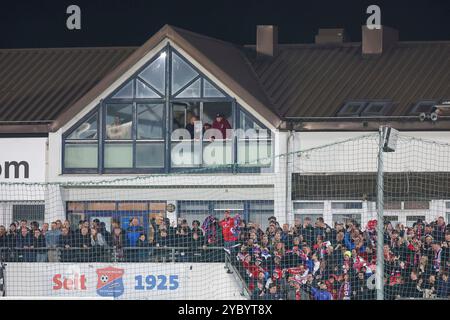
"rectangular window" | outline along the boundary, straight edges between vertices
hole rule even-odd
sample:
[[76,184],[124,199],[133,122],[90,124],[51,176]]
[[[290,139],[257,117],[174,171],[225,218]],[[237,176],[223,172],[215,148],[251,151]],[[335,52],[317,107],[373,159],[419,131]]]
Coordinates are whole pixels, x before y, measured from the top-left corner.
[[165,145],[162,141],[162,143],[140,143],[136,144],[136,168],[164,168],[164,157]]
[[319,213],[313,213],[309,214],[305,213],[306,214],[294,214],[294,218],[295,220],[299,220],[301,224],[303,224],[306,218],[310,218],[313,226],[315,222],[318,218],[322,218],[323,216],[323,214]]
[[425,216],[421,215],[419,216],[407,216],[406,219],[406,226],[411,227],[416,223],[418,219],[422,219],[420,220],[425,221]]
[[45,209],[45,205],[41,203],[35,203],[31,204],[13,204],[12,208],[13,212],[13,221],[27,220],[28,223],[35,221],[39,223],[41,228],[44,219]]
[[64,155],[64,164],[65,168],[75,168],[84,169],[97,168],[98,164],[98,147],[97,143],[70,143],[66,142],[65,146]]
[[163,139],[164,137],[163,129],[164,109],[164,104],[137,104],[137,140],[148,140]]
[[324,203],[322,202],[294,202],[293,206],[294,210],[305,209],[310,209],[323,210],[324,208]]
[[429,201],[405,201],[404,204],[404,209],[407,210],[428,210],[430,205]]
[[392,226],[394,226],[395,227],[398,222],[398,216],[385,216],[383,218],[385,223],[386,222],[391,222]]
[[105,143],[105,162],[104,164],[105,168],[133,168],[133,145],[130,143]]
[[359,224],[361,224],[361,214],[354,214],[340,213],[338,214],[333,214],[332,217],[333,224],[337,222],[343,223],[345,224],[348,222],[353,222]]
[[334,209],[362,209],[362,202],[332,202],[331,204],[331,208]]
[[106,109],[106,139],[111,140],[132,140],[133,109],[132,104],[107,104]]

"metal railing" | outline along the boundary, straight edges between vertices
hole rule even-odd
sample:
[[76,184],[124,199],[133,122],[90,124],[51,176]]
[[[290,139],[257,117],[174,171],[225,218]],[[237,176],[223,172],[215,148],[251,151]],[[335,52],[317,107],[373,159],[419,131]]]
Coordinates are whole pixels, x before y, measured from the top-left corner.
[[0,262],[29,262],[27,263],[39,262],[43,263],[50,262],[163,262],[225,262],[225,252],[223,247],[121,247],[102,247],[101,246],[84,248],[76,247],[63,248],[59,247],[51,248],[0,248]]

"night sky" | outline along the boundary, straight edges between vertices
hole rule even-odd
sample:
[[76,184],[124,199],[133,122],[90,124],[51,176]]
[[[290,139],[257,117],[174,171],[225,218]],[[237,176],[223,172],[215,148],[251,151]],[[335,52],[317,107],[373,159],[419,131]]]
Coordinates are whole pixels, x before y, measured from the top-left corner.
[[[450,40],[450,0],[424,0],[420,1],[404,0],[375,1],[355,0],[314,1],[224,0],[199,1],[195,0],[168,0],[164,1],[148,0],[112,0],[108,1],[92,0],[85,1],[77,0],[66,1],[32,0],[0,0],[0,48],[102,46],[139,46],[165,24],[169,24],[238,44],[250,44],[255,42],[256,35],[255,28],[256,24],[274,24],[279,26],[279,43],[312,43],[319,27],[343,27],[352,41],[360,41],[361,26],[367,20],[366,7],[371,4],[380,5],[382,12],[382,24],[396,28],[400,31],[400,40]],[[81,7],[82,19],[82,30],[69,31],[66,27],[66,7],[74,3]]]

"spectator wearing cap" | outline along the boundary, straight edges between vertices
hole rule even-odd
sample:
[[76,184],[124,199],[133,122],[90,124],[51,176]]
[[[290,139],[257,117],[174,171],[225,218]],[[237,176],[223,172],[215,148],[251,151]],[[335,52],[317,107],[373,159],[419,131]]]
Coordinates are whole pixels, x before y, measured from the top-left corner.
[[220,137],[215,137],[215,139],[227,139],[230,137],[230,133],[228,130],[232,128],[230,124],[226,118],[225,118],[223,113],[217,113],[215,119],[212,124],[212,128],[220,131],[222,136],[219,138]]

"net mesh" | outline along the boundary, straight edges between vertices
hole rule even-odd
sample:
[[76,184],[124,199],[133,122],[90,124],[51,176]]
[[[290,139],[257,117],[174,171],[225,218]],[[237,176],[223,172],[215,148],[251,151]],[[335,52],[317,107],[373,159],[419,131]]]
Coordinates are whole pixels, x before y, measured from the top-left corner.
[[253,173],[214,173],[216,168],[191,170],[176,174],[141,176],[117,179],[74,177],[71,183],[24,184],[0,183],[0,224],[1,294],[7,297],[101,297],[119,299],[195,299],[316,300],[339,299],[345,300],[376,299],[377,229],[383,229],[384,282],[382,286],[384,299],[449,299],[448,273],[450,236],[447,225],[450,213],[450,145],[400,135],[396,151],[383,153],[383,206],[384,221],[377,223],[377,209],[378,134],[370,134],[337,143],[277,156],[273,160],[275,172]]

